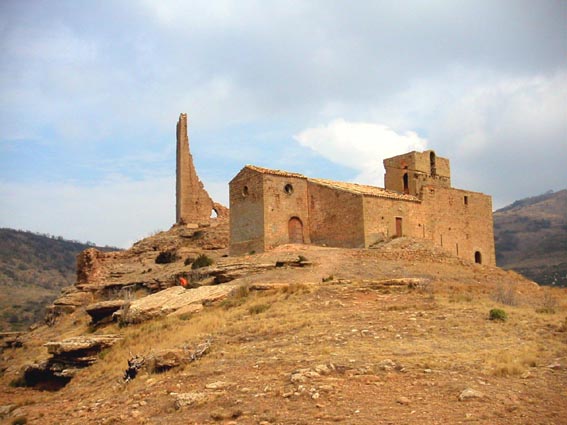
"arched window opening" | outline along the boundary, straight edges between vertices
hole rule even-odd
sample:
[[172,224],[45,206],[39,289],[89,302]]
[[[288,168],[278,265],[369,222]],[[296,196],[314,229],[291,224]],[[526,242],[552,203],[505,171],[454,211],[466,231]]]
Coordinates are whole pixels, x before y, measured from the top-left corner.
[[482,264],[482,256],[480,252],[479,251],[475,251],[474,257],[476,265],[477,264]]
[[430,152],[430,172],[431,176],[436,176],[436,156],[434,152],[432,152],[434,151]]
[[218,212],[214,207],[211,212],[210,218],[217,218],[218,216]]
[[245,185],[242,190],[242,195],[243,197],[247,197],[249,194],[249,190],[248,186]]
[[292,184],[286,184],[284,188],[285,193],[289,195],[291,195],[292,194],[294,190]]
[[403,176],[403,193],[408,194],[409,194],[409,181],[407,171]]

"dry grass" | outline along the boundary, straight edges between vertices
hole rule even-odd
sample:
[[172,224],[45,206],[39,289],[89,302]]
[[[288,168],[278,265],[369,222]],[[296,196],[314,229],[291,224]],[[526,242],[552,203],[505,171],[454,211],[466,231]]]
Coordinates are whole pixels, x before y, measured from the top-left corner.
[[513,376],[520,376],[530,369],[538,366],[539,352],[535,347],[522,347],[522,348],[513,350],[505,350],[492,353],[491,357],[487,359],[487,365],[486,369],[488,373],[494,376],[504,377]]

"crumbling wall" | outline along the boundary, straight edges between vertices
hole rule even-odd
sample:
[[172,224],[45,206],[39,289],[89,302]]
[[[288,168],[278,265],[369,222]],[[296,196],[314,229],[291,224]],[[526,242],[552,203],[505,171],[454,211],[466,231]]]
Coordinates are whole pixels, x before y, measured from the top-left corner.
[[188,223],[203,225],[210,224],[211,215],[214,209],[214,203],[205,189],[196,172],[191,153],[190,153],[187,129],[187,114],[180,114],[177,126],[177,158],[176,181],[176,224],[190,224]]

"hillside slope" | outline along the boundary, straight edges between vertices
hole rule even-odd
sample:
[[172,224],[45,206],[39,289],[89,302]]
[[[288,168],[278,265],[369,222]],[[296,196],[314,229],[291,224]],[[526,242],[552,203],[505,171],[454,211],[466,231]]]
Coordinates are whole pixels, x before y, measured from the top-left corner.
[[[8,424],[20,418],[30,423],[107,424],[331,424],[426,424],[471,423],[491,425],[544,423],[559,424],[567,415],[564,399],[567,382],[567,334],[565,289],[541,288],[515,273],[455,258],[426,241],[399,238],[368,249],[345,249],[289,244],[266,253],[236,257],[226,257],[227,224],[206,229],[175,228],[142,241],[127,251],[102,255],[92,250],[82,256],[81,279],[66,296],[77,301],[76,308],[61,311],[51,327],[43,326],[22,337],[23,347],[3,350],[0,381],[0,414]],[[121,340],[97,354],[78,350],[81,357],[93,358],[95,364],[75,372],[67,385],[55,392],[21,386],[22,369],[31,362],[40,363],[49,358],[45,343],[75,337],[92,338],[113,335]],[[131,313],[137,302],[161,296],[160,317],[133,322],[93,322],[86,312],[103,303],[125,302],[121,318]],[[191,295],[204,289],[229,289],[224,296],[178,314],[164,294]],[[127,362],[134,354],[148,360],[129,384],[122,381]],[[504,308],[510,317],[504,322],[487,320],[490,308]],[[215,263],[194,269],[197,256],[205,254]],[[177,286],[180,277],[185,275],[194,287],[183,290]],[[211,349],[193,359],[193,352],[206,341]],[[184,364],[176,366],[178,358],[187,358]],[[62,370],[63,376],[70,376],[72,370]],[[68,306],[61,298],[55,305]],[[164,258],[168,251],[168,262],[155,261]]]
[[[35,322],[42,320],[45,313],[45,307],[58,296],[62,288],[73,285],[76,279],[76,255],[92,245],[66,240],[60,237],[55,237],[17,230],[2,228],[0,232],[0,290],[2,294],[0,298],[0,330],[14,330],[23,329]],[[99,248],[103,250],[108,250],[113,248]]]
[[494,213],[494,225],[496,249],[496,257],[498,266],[508,269],[513,269],[541,284],[551,284],[561,286],[567,286],[567,190],[557,191],[518,201]]

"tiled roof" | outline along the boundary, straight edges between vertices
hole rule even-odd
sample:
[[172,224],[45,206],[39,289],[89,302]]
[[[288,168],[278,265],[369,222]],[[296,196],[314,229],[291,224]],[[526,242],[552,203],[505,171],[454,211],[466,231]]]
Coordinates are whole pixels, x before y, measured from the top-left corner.
[[309,181],[314,183],[323,185],[332,188],[366,196],[378,197],[385,198],[402,200],[420,202],[418,197],[411,195],[403,194],[393,191],[373,186],[341,182],[323,179],[308,178]]
[[291,177],[305,179],[311,182],[339,190],[361,195],[368,196],[385,198],[403,200],[416,202],[420,202],[419,198],[415,196],[400,193],[373,186],[342,182],[324,179],[310,178],[298,173],[293,173],[280,170],[276,170],[250,165],[246,165],[247,168],[260,173],[287,177]]
[[258,172],[264,174],[268,174],[286,177],[293,177],[298,178],[307,179],[307,177],[301,174],[278,170],[269,169],[252,165],[247,165],[244,167]]

